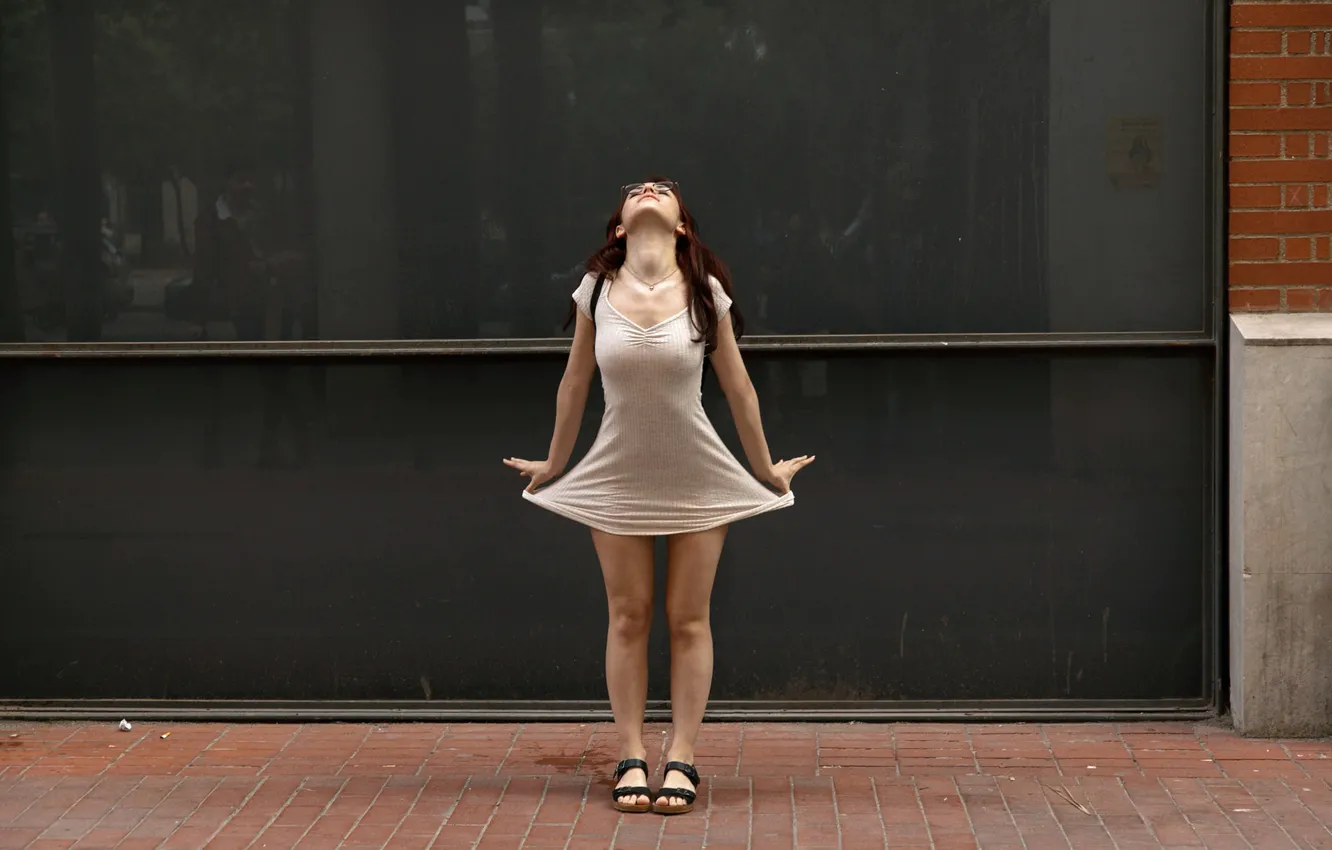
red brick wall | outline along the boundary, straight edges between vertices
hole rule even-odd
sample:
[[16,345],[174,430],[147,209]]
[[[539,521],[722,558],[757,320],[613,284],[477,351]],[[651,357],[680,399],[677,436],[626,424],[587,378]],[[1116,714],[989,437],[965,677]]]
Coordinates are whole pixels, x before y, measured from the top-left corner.
[[1230,306],[1233,311],[1332,311],[1332,151],[1332,0],[1299,3],[1288,0],[1234,0],[1231,9],[1229,120],[1230,181],[1229,266]]

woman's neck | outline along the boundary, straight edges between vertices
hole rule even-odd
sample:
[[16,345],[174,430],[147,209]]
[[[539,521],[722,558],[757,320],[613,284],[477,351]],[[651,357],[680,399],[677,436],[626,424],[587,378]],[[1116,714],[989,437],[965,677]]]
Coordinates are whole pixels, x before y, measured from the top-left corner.
[[651,231],[635,234],[626,240],[626,264],[630,269],[631,273],[644,279],[648,284],[667,276],[676,270],[677,266],[675,249],[676,239],[674,231]]

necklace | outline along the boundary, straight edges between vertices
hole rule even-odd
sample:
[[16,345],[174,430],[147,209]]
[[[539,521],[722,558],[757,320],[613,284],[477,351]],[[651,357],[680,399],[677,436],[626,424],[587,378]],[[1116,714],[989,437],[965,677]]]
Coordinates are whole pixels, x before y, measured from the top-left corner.
[[626,261],[623,266],[632,276],[647,287],[650,291],[654,291],[659,284],[674,276],[677,272],[678,268],[672,270],[661,278],[654,282],[649,283],[641,276],[632,269]]

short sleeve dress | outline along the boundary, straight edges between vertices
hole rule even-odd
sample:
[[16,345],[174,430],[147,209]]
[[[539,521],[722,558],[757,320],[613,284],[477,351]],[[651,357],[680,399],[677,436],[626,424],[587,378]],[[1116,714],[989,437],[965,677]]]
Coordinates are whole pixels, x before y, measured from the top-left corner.
[[[597,303],[595,352],[604,391],[605,412],[595,441],[583,459],[553,483],[523,497],[544,508],[598,530],[616,535],[661,536],[699,532],[794,504],[794,493],[779,495],[752,476],[727,449],[703,409],[701,389],[704,349],[686,309],[646,329],[634,323],[613,307],[608,297],[613,283],[607,279]],[[572,295],[579,310],[588,316],[595,278],[588,274]],[[728,316],[731,301],[718,281],[710,279],[720,320]]]

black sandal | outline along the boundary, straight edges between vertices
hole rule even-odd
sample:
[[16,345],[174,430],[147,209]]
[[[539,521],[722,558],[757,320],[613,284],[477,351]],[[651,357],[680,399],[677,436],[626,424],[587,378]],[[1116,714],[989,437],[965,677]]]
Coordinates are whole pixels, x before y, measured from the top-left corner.
[[[657,792],[651,808],[653,812],[664,815],[684,814],[692,811],[697,797],[696,790],[700,784],[699,774],[693,765],[672,760],[665,765],[663,775],[675,770],[683,774],[694,785],[695,789],[664,787]],[[661,802],[672,797],[684,799],[686,802],[682,805],[673,805]]]
[[[623,798],[641,796],[651,798],[651,790],[645,786],[625,786],[612,789],[612,797],[613,807],[618,811],[628,813],[645,813],[652,810],[652,803],[628,803],[622,802]],[[636,768],[643,770],[646,777],[649,769],[648,764],[642,759],[631,758],[620,761],[616,767],[613,776],[617,783],[628,771]]]

